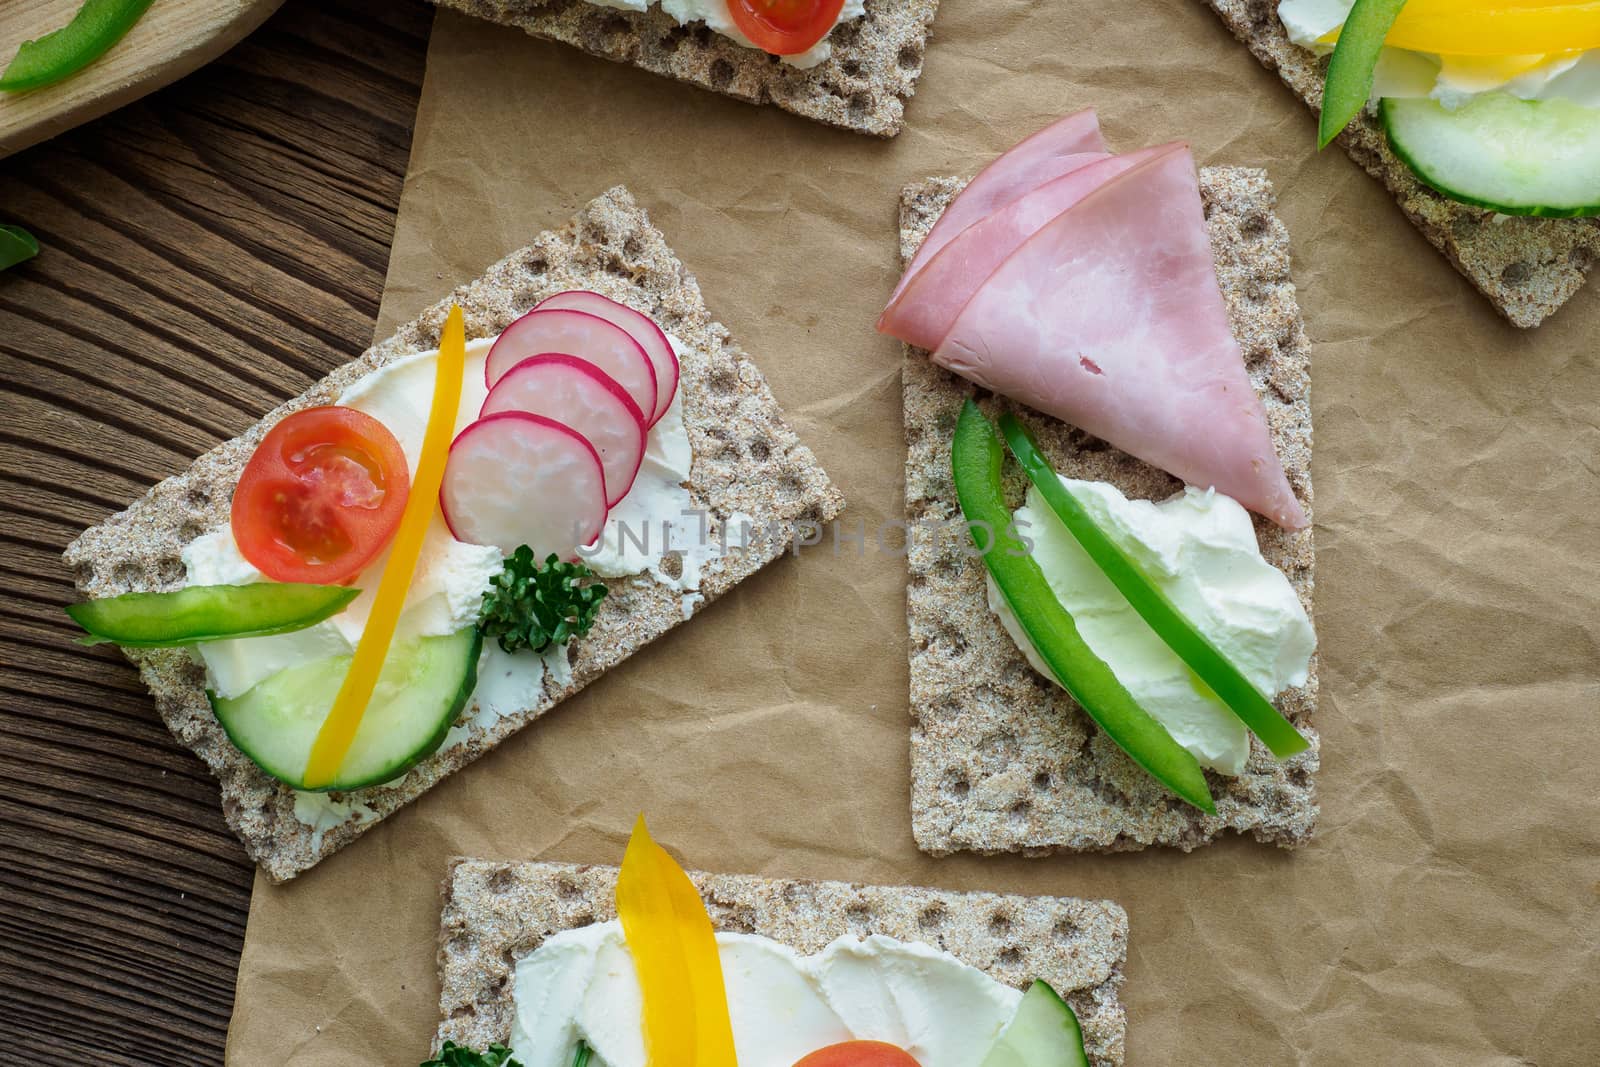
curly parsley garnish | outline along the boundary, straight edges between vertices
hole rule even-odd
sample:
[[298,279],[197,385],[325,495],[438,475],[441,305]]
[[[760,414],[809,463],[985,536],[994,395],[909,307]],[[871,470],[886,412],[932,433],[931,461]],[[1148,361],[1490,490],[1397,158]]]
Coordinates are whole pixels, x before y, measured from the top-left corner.
[[582,563],[564,563],[552,552],[542,565],[535,561],[531,547],[524,545],[506,560],[505,567],[485,595],[478,625],[484,636],[497,639],[502,649],[509,653],[530,648],[535,654],[589,632],[607,590]]
[[[444,1044],[438,1057],[425,1061],[419,1067],[521,1067],[520,1062],[511,1058],[512,1050],[497,1043],[491,1044],[486,1052],[481,1053],[448,1040]],[[591,1059],[592,1051],[585,1043],[580,1041],[576,1050],[573,1067],[587,1067]]]
[[438,1056],[422,1063],[420,1067],[521,1067],[519,1062],[511,1058],[512,1050],[497,1043],[491,1044],[486,1052],[479,1052],[446,1040]]

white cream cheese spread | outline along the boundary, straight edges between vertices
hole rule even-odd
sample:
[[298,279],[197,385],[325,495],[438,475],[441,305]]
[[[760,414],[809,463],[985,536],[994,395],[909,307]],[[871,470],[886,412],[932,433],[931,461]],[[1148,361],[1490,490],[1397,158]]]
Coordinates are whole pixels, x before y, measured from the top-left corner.
[[[1385,46],[1376,69],[1373,97],[1431,98],[1450,108],[1462,106],[1478,94],[1499,91],[1527,100],[1563,98],[1583,106],[1600,108],[1600,51],[1579,51],[1537,56],[1476,57],[1446,57]],[[1278,14],[1293,43],[1322,55],[1331,52],[1334,45],[1326,38],[1345,23],[1355,0],[1280,0]]]
[[[1161,503],[1128,499],[1109,483],[1061,479],[1092,517],[1197,628],[1270,700],[1284,689],[1305,683],[1316,639],[1312,624],[1286,575],[1261,558],[1249,512],[1226,495],[1191,488]],[[1024,506],[1014,513],[1020,532],[1034,543],[1033,557],[1092,651],[1108,665],[1132,697],[1205,766],[1233,776],[1243,772],[1250,751],[1249,734],[1241,721],[1205,686],[1140,617],[1057,518],[1037,490],[1030,486]],[[988,596],[990,606],[1036,671],[1055,680],[991,578]]]
[[[784,944],[753,934],[717,933],[739,1067],[790,1067],[810,1052],[848,1040],[877,1040],[903,1047],[923,1067],[972,1067],[979,1062],[1016,1011],[1021,994],[937,948],[880,936],[839,938],[814,956],[803,957]],[[594,1049],[593,1067],[646,1067],[642,1025],[642,992],[619,922],[609,922],[558,933],[517,964],[514,985],[515,1016],[510,1044],[523,1067],[568,1067],[579,1039]]]
[[[757,47],[739,29],[729,12],[728,0],[656,0],[662,10],[680,24],[702,22],[714,31],[750,48]],[[832,53],[830,41],[826,37],[804,53],[780,57],[786,64],[807,70],[829,59]],[[652,0],[590,0],[601,6],[630,11],[645,11],[651,6]],[[865,15],[864,0],[846,0],[834,26]]]
[[[643,575],[696,598],[705,565],[722,550],[718,538],[705,535],[684,482],[690,475],[694,455],[683,417],[681,389],[666,413],[650,431],[645,458],[633,489],[610,513],[600,544],[579,554],[595,573],[608,577]],[[365,628],[388,552],[383,552],[353,581],[364,592],[340,614],[309,628],[289,634],[203,643],[195,648],[208,673],[208,685],[221,697],[236,697],[282,669],[353,652]],[[485,592],[504,566],[498,548],[456,541],[437,512],[428,530],[397,630],[396,639],[447,635],[476,624]],[[418,462],[431,405],[437,350],[412,354],[367,374],[343,392],[336,402],[365,412],[382,422],[397,439],[412,470]],[[447,735],[446,746],[465,741],[474,725],[486,729],[505,715],[537,704],[548,676],[558,687],[570,681],[571,669],[566,646],[552,648],[543,655],[506,653],[492,642],[486,642],[468,715]],[[265,577],[242,556],[227,525],[193,540],[182,552],[188,585],[247,584]],[[487,394],[485,363],[495,337],[469,342],[456,434],[476,419]],[[302,802],[297,795],[296,818],[321,832],[337,812],[347,817],[355,808],[319,799]],[[677,575],[665,572],[660,559],[669,550],[681,554]]]

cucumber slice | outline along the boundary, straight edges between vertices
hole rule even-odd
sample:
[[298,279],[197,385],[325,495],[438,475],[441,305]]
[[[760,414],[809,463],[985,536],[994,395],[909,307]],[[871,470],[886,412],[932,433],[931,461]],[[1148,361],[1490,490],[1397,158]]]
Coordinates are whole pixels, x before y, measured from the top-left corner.
[[[390,650],[374,693],[352,745],[334,781],[319,787],[318,791],[358,789],[395,779],[437,749],[474,690],[482,637],[475,627],[448,636],[416,638],[395,643]],[[352,656],[339,656],[281,670],[234,699],[207,693],[215,713],[231,741],[267,774],[297,789],[306,789],[302,779],[313,745],[351,663]]]
[[1562,99],[1525,101],[1505,93],[1487,93],[1452,111],[1432,100],[1384,98],[1379,111],[1394,151],[1424,182],[1451,199],[1511,215],[1573,217],[1600,215],[1600,110]]
[[125,647],[174,647],[221,639],[274,635],[305,629],[341,611],[358,596],[361,590],[331,585],[262,582],[242,585],[192,586],[169,592],[136,592],[69,605],[65,609],[69,616],[91,635],[79,642],[86,645],[114,642]]
[[1025,994],[1014,1017],[983,1061],[981,1067],[1089,1067],[1080,1026],[1070,1006],[1045,981],[1035,981]]

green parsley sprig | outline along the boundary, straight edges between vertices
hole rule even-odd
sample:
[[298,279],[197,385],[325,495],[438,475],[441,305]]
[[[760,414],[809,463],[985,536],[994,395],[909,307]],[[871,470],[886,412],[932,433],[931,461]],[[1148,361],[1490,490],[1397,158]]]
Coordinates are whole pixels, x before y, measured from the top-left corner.
[[478,626],[486,637],[497,639],[502,649],[510,654],[526,648],[538,653],[588,633],[607,590],[584,564],[562,562],[554,552],[541,564],[535,561],[531,547],[524,545],[506,560],[505,567],[485,595]]
[[[446,1040],[438,1056],[422,1063],[420,1067],[521,1067],[520,1062],[511,1058],[512,1050],[497,1043],[491,1044],[486,1052],[479,1052]],[[592,1057],[592,1051],[586,1043],[580,1041],[576,1049],[573,1067],[587,1067]]]
[[491,1044],[486,1052],[479,1052],[446,1040],[438,1056],[422,1063],[420,1067],[521,1067],[520,1062],[511,1058],[512,1050],[497,1043]]

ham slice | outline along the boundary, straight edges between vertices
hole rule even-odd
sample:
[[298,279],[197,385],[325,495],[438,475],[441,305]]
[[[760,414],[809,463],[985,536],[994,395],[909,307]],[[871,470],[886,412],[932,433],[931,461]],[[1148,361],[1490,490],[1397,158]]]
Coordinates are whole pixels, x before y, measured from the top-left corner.
[[1276,453],[1263,407],[1249,379],[1218,284],[1194,164],[1188,151],[1169,152],[1102,185],[1026,240],[977,290],[932,356],[937,363],[987,388],[1056,416],[1198,487],[1213,487],[1289,530],[1307,524]]
[[1087,109],[1065,117],[1033,135],[998,157],[971,181],[937,221],[908,266],[895,293],[895,298],[922,266],[965,229],[1046,182],[1105,157],[1107,152],[1094,109]]
[[1108,156],[1047,182],[964,230],[928,261],[892,301],[879,320],[878,330],[930,351],[939,347],[961,310],[990,275],[1029,238],[1056,217],[1108,181],[1165,154],[1184,151],[1185,145],[1174,143],[1119,156]]

